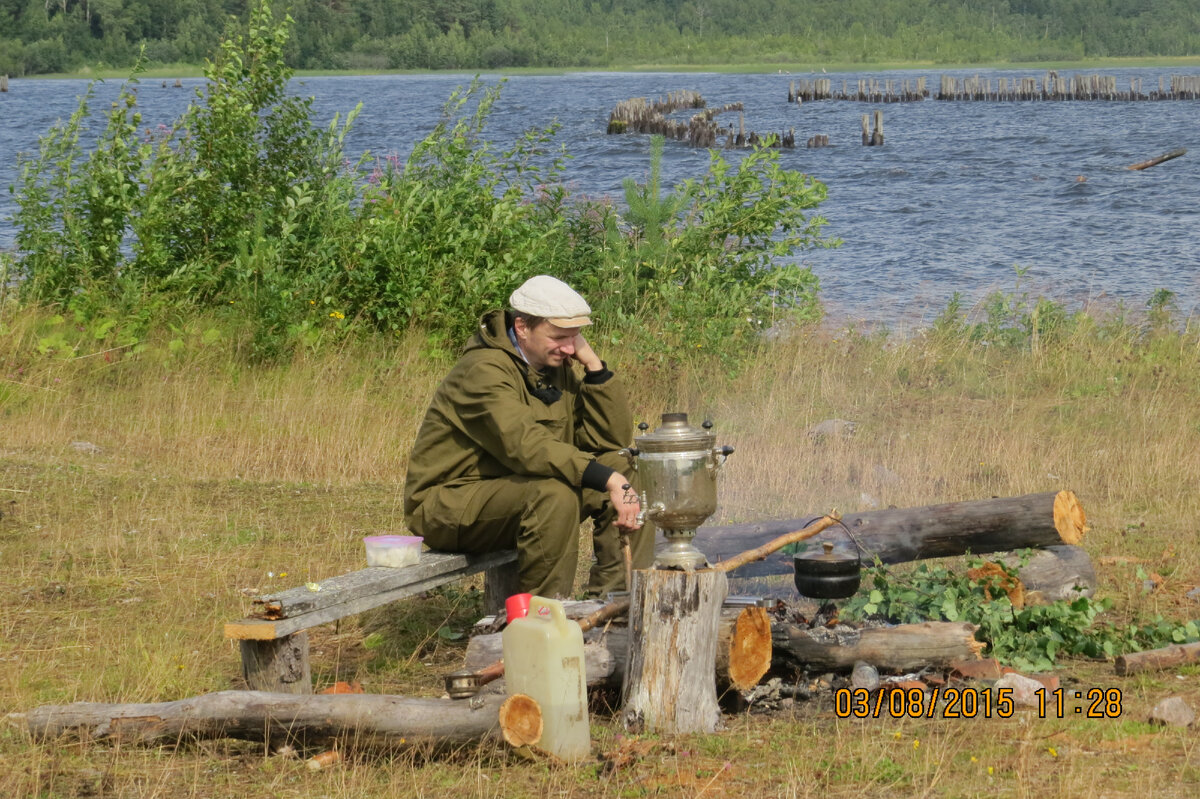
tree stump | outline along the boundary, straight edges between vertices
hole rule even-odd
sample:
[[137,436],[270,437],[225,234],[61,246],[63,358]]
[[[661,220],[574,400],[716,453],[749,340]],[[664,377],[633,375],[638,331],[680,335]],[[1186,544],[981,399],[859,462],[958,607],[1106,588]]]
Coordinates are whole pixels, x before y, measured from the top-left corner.
[[671,734],[716,731],[720,719],[715,680],[717,640],[722,604],[727,594],[727,576],[721,571],[688,572],[660,569],[634,571],[629,615],[630,647],[623,693],[625,726],[631,730],[643,730]]

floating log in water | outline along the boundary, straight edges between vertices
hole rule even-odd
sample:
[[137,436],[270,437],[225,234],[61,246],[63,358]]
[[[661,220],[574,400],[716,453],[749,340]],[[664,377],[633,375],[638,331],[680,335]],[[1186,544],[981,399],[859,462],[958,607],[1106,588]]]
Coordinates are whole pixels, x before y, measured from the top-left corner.
[[1152,159],[1134,164],[1127,167],[1130,170],[1143,170],[1182,156],[1187,152],[1185,148],[1179,148]]
[[[1157,91],[1144,92],[1142,78],[1130,78],[1128,90],[1119,87],[1115,76],[1089,75],[1060,76],[1056,71],[1049,71],[1042,77],[998,78],[994,86],[992,80],[978,75],[959,77],[942,74],[938,91],[932,98],[943,101],[1125,101],[1192,100],[1200,98],[1200,76],[1176,75],[1159,79]],[[853,87],[843,80],[840,92],[834,91],[830,79],[803,80],[789,82],[788,102],[832,100],[879,103],[912,102],[925,100],[931,96],[924,76],[913,81],[905,80],[866,78],[857,80]]]

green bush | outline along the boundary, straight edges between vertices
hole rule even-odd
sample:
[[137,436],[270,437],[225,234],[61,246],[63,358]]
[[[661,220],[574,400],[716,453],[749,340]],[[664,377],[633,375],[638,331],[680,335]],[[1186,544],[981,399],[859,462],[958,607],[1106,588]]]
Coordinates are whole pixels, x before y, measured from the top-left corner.
[[[532,274],[551,273],[576,285],[594,304],[606,335],[656,357],[676,358],[698,350],[733,356],[773,324],[817,317],[816,278],[789,260],[799,249],[818,243],[821,218],[808,215],[826,196],[823,184],[779,165],[779,151],[767,147],[749,152],[734,166],[714,152],[707,174],[660,196],[657,174],[662,144],[657,142],[648,187],[629,182],[627,218],[609,205],[570,195],[561,177],[566,153],[552,148],[556,127],[529,131],[505,150],[484,138],[485,125],[504,84],[486,89],[477,81],[450,96],[442,120],[406,159],[346,161],[342,144],[358,110],[322,129],[312,121],[311,101],[285,92],[292,73],[283,63],[292,19],[275,20],[266,0],[251,10],[247,30],[226,34],[194,103],[173,126],[142,131],[135,92],[138,69],[108,114],[105,129],[90,152],[80,145],[80,131],[89,113],[90,91],[69,121],[44,135],[38,157],[23,163],[18,196],[16,273],[22,299],[93,317],[123,319],[124,334],[165,314],[228,313],[243,328],[248,356],[269,360],[353,331],[389,333],[414,327],[427,333],[433,351],[457,349],[485,309],[501,305],[514,287]],[[648,338],[644,333],[646,319],[657,319],[664,335]]]

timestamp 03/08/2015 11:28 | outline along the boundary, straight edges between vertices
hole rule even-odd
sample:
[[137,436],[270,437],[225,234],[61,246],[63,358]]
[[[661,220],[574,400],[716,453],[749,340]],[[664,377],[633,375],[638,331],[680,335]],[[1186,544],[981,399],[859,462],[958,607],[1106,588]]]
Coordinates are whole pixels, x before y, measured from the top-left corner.
[[[1010,718],[1016,710],[1011,688],[990,689],[971,687],[936,687],[930,692],[914,688],[870,692],[863,688],[842,688],[835,691],[835,714],[840,718]],[[1083,690],[1068,690],[1060,687],[1052,690],[1042,689],[1035,693],[1037,715],[1042,718],[1063,718],[1072,716],[1100,719],[1120,718],[1123,711],[1123,693],[1119,688],[1091,688]]]

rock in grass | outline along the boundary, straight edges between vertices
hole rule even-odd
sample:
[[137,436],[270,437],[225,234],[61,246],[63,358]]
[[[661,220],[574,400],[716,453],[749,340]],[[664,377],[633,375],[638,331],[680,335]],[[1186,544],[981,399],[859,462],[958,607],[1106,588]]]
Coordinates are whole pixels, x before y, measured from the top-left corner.
[[830,438],[848,438],[854,435],[857,426],[856,422],[840,419],[827,419],[812,425],[807,431],[807,436],[817,442]]
[[872,666],[864,661],[857,661],[854,665],[851,676],[851,684],[856,689],[860,688],[869,691],[875,691],[880,686],[880,679],[878,671]]
[[1152,710],[1149,719],[1149,723],[1167,726],[1188,727],[1195,721],[1195,713],[1181,697],[1175,696],[1160,701]]
[[1044,686],[1041,682],[1014,672],[1003,675],[995,684],[996,689],[1011,688],[1011,697],[1015,705],[1023,707],[1039,707],[1039,700],[1036,693],[1044,690]]

